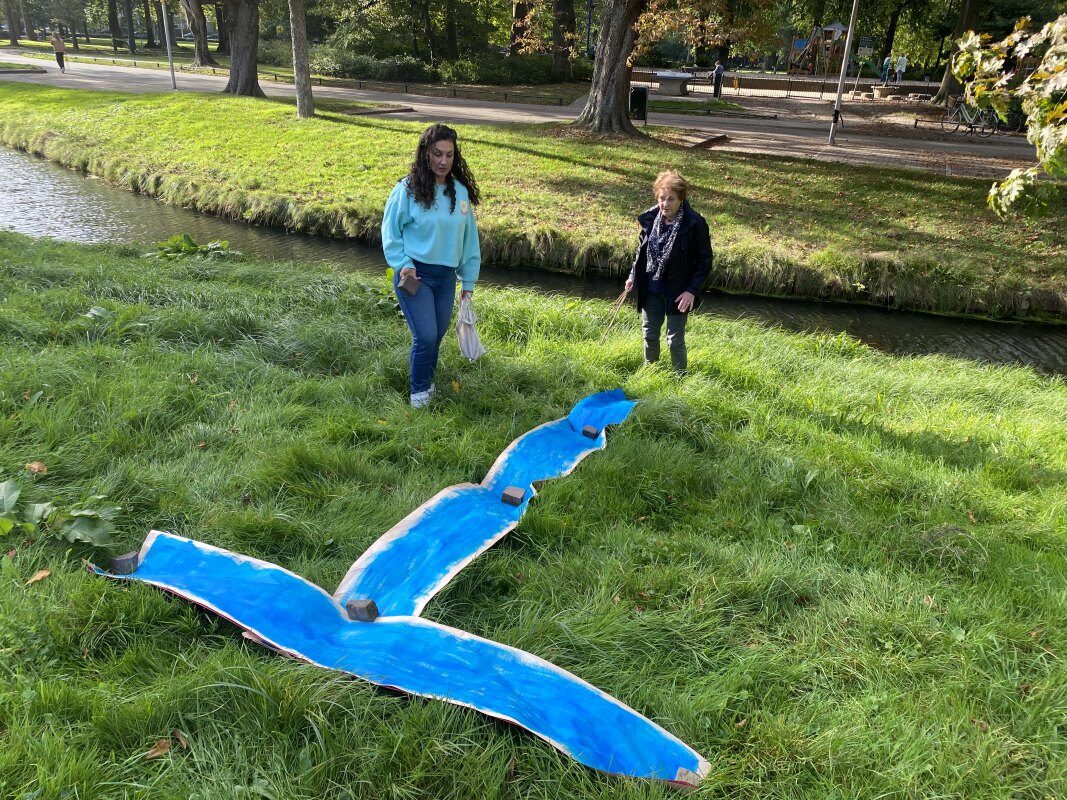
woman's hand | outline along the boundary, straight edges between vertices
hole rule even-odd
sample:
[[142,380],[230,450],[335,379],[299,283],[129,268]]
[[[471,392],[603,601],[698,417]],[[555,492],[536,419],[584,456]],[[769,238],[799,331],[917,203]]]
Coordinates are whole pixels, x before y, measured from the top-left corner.
[[679,295],[677,299],[677,307],[680,313],[687,313],[693,309],[695,302],[695,297],[693,293],[687,291]]
[[417,272],[415,267],[408,267],[402,268],[399,272],[399,277],[402,278],[407,275],[411,275],[417,279]]
[[627,278],[624,287],[624,291],[628,294],[633,289],[634,283],[633,278]]
[[460,303],[461,301],[470,299],[473,295],[473,290],[468,290],[462,289],[459,294]]

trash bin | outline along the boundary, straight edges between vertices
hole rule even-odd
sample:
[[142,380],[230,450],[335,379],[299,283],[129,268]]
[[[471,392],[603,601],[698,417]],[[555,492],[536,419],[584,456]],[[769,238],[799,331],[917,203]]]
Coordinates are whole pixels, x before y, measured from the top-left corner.
[[649,91],[647,87],[638,86],[630,87],[629,98],[629,114],[631,118],[646,121],[647,123],[647,115],[648,97]]

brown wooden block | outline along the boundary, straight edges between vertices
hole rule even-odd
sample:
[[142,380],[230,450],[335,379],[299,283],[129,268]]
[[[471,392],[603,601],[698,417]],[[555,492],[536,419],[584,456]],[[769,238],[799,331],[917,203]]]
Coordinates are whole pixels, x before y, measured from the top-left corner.
[[518,506],[522,504],[526,493],[525,489],[513,486],[507,486],[504,490],[501,496],[501,501],[509,505]]

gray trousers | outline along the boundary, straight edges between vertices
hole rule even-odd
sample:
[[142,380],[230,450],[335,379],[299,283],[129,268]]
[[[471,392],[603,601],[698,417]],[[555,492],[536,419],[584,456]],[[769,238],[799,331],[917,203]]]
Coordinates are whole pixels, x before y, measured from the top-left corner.
[[660,332],[665,319],[667,324],[667,339],[673,369],[679,373],[687,369],[687,353],[685,339],[686,314],[679,313],[676,306],[672,306],[668,309],[668,298],[663,295],[649,293],[646,297],[642,315],[642,327],[644,339],[644,358],[647,363],[657,362],[660,356]]

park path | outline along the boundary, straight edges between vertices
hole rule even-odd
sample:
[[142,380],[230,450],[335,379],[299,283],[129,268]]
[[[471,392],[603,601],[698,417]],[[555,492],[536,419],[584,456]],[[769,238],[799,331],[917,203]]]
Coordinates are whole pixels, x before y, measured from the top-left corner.
[[[992,179],[1005,176],[1011,169],[1034,164],[1034,148],[1021,137],[995,137],[984,140],[958,135],[947,141],[867,133],[863,124],[851,125],[846,106],[845,124],[839,130],[835,147],[828,144],[828,123],[785,113],[774,119],[765,115],[703,116],[651,113],[650,123],[688,129],[692,143],[707,141],[704,147],[710,151],[753,153],[872,166],[910,168],[941,175]],[[564,107],[420,96],[336,87],[315,87],[315,96],[395,104],[405,110],[394,112],[395,116],[422,121],[442,121],[492,124],[566,122],[574,119],[583,107],[582,99]],[[4,60],[30,63],[45,68],[47,73],[5,74],[2,79],[64,87],[141,93],[171,90],[169,71],[82,62],[69,63],[66,74],[61,74],[53,62],[23,57],[9,50],[0,50]],[[179,72],[177,79],[179,91],[220,92],[225,85],[226,77]],[[264,81],[260,84],[267,96],[293,96],[292,84]]]

